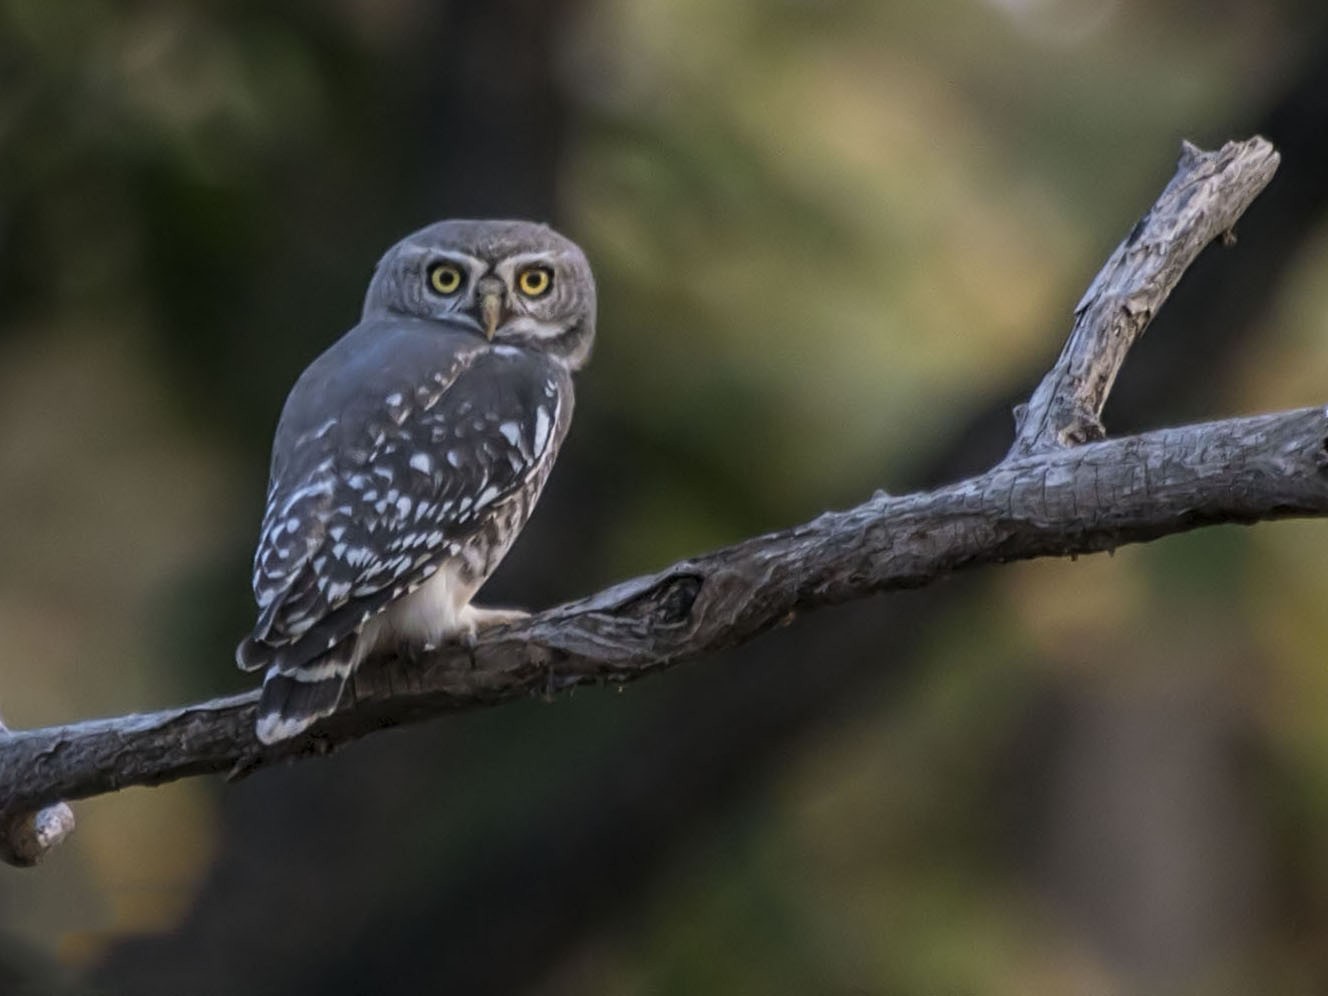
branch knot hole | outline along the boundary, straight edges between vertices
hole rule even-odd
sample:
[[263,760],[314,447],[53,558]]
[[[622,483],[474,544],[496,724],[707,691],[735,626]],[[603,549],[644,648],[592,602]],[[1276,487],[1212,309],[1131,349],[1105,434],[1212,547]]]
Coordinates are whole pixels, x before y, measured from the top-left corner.
[[622,618],[649,620],[661,625],[676,626],[683,624],[689,619],[693,605],[700,593],[704,579],[698,574],[685,573],[668,576],[645,591],[619,606],[614,614]]

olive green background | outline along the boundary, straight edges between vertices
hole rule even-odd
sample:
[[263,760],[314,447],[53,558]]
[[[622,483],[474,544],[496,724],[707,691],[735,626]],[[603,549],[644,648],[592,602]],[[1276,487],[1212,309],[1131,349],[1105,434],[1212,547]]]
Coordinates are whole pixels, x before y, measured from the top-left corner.
[[[577,420],[543,503],[485,597],[539,608],[758,531],[983,468],[1009,444],[1010,410],[1058,351],[1081,290],[1169,177],[1182,137],[1209,147],[1262,130],[1285,151],[1284,169],[1241,226],[1237,247],[1205,254],[1130,360],[1106,416],[1111,431],[1328,401],[1328,19],[1318,3],[1175,0],[593,0],[206,2],[0,0],[0,711],[18,728],[156,708],[248,687],[230,655],[252,616],[247,580],[275,414],[299,369],[354,321],[373,262],[400,235],[442,216],[547,218],[586,247],[601,286],[600,343],[579,387]],[[1323,992],[1328,976],[1328,526],[1285,523],[1216,529],[1078,561],[1021,564],[813,615],[743,648],[634,685],[453,717],[231,786],[210,778],[80,802],[77,834],[39,870],[0,870],[0,991],[37,993],[1032,994]]]

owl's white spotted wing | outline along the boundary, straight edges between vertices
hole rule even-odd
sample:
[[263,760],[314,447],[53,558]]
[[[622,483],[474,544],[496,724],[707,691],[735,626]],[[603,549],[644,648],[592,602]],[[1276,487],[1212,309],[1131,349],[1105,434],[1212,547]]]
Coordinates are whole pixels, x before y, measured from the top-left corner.
[[[470,541],[484,542],[499,510],[514,501],[524,502],[522,520],[537,494],[571,416],[567,374],[538,353],[506,347],[492,347],[472,335],[440,333],[437,325],[400,321],[357,327],[314,365],[293,391],[275,441],[272,487],[252,578],[261,613],[253,633],[237,650],[237,661],[245,668],[273,667],[286,674],[313,666],[395,600],[418,587]],[[321,420],[314,413],[337,412]]]

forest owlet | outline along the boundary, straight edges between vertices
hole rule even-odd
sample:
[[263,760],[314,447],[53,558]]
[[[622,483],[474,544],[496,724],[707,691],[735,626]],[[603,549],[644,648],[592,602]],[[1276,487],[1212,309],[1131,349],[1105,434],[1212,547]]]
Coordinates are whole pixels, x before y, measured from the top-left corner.
[[594,338],[596,296],[590,267],[579,247],[544,225],[518,221],[451,220],[425,227],[391,248],[379,263],[369,286],[360,322],[303,371],[286,401],[275,435],[266,508],[254,563],[253,587],[260,612],[253,633],[237,647],[237,664],[246,670],[267,669],[257,719],[257,737],[267,744],[293,736],[336,708],[345,681],[361,661],[374,650],[405,645],[429,646],[511,618],[517,613],[474,608],[469,601],[500,561],[531,513],[569,426],[573,403],[572,374],[587,361]]

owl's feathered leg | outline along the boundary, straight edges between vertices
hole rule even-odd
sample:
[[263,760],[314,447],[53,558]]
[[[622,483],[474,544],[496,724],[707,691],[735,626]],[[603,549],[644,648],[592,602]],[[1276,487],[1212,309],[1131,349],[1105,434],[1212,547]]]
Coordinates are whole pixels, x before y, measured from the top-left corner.
[[[507,609],[489,609],[467,606],[463,612],[461,619],[464,628],[461,632],[461,638],[468,651],[472,668],[475,666],[474,650],[480,633],[487,629],[519,622],[530,617],[531,613],[525,610]],[[560,691],[578,683],[578,678],[559,679],[551,665],[545,681],[544,698],[550,701]]]
[[481,608],[468,604],[461,612],[460,621],[463,631],[473,637],[483,631],[494,627],[522,621],[531,615],[528,611],[516,609]]
[[258,739],[265,744],[272,744],[298,735],[319,719],[335,711],[346,681],[357,663],[357,638],[352,636],[330,649],[325,655],[294,668],[283,669],[278,661],[267,670],[259,702],[256,732]]

